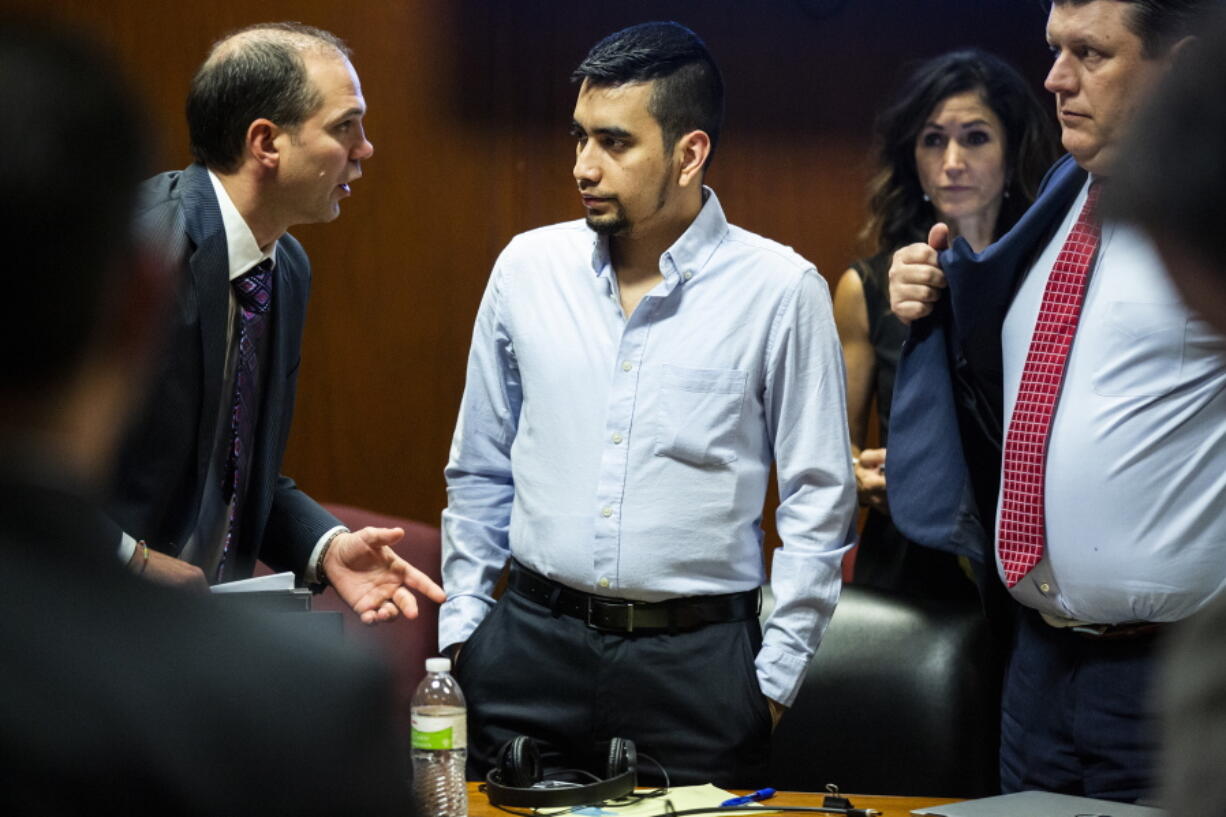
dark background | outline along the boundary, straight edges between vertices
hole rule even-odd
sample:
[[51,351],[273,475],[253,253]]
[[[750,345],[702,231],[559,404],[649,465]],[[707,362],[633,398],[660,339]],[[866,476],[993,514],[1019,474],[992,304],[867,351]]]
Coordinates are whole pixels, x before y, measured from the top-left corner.
[[461,394],[472,321],[491,265],[500,248],[518,231],[582,215],[570,174],[574,147],[567,134],[575,91],[567,77],[595,40],[625,25],[656,19],[676,19],[705,38],[726,76],[728,113],[718,156],[708,177],[732,222],[791,245],[833,281],[861,251],[855,236],[863,221],[873,115],[911,61],[973,44],[996,52],[1015,64],[1039,91],[1049,60],[1043,37],[1044,10],[1038,0],[621,0],[611,3],[509,0],[302,0],[159,2],[140,0],[0,0],[0,9],[29,9],[76,23],[113,48],[147,99],[162,147],[159,166],[170,170],[190,162],[182,107],[190,78],[213,40],[230,29],[259,21],[292,19],[329,29],[350,43],[369,109],[366,130],[376,149],[336,223],[294,229],[313,260],[314,287],[307,329],[296,419],[285,470],[318,499],[364,506],[437,524],[446,500],[442,472]]

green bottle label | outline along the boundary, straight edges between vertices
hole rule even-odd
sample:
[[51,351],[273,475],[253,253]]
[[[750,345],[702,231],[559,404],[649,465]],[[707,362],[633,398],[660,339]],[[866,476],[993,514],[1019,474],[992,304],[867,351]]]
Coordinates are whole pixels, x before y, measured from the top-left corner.
[[412,748],[416,749],[437,750],[449,750],[453,748],[453,730],[449,727],[436,731],[429,732],[417,730],[415,727],[412,731]]
[[467,745],[466,723],[465,712],[461,709],[441,714],[417,711],[412,714],[411,744],[413,749],[436,750],[466,749]]

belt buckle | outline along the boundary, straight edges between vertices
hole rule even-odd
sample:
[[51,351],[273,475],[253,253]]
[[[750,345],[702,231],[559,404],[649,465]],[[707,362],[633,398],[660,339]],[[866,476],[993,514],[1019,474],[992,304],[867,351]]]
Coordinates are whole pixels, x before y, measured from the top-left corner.
[[1110,625],[1100,624],[1073,625],[1069,629],[1073,632],[1083,635],[1095,638],[1103,637],[1110,629]]
[[630,601],[614,600],[603,600],[589,596],[587,600],[587,605],[585,623],[589,628],[607,632],[620,632],[621,628],[606,627],[593,622],[593,609],[597,603],[606,608],[624,608],[627,612],[627,620],[624,632],[634,632],[634,603]]

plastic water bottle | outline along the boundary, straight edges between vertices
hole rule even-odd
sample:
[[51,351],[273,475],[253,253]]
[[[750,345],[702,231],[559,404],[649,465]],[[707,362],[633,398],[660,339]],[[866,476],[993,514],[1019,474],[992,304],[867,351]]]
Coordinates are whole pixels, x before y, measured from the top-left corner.
[[467,790],[465,772],[467,749],[466,702],[457,683],[450,673],[451,663],[448,658],[431,658],[426,661],[427,674],[418,687],[412,700],[411,711],[414,790],[422,817],[467,817]]

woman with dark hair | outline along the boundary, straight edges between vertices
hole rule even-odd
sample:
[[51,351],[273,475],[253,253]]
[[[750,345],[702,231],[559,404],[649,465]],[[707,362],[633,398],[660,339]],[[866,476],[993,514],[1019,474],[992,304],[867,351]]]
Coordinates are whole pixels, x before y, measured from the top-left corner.
[[[890,313],[887,276],[892,253],[900,247],[925,240],[932,225],[942,222],[979,252],[1009,229],[1031,203],[1044,172],[1056,157],[1056,138],[1051,119],[1019,74],[996,56],[977,50],[960,50],[925,61],[906,79],[892,104],[879,115],[876,130],[879,170],[870,184],[870,217],[860,237],[874,248],[873,256],[857,261],[842,276],[835,291],[835,317],[843,347],[848,381],[848,410],[859,498],[869,511],[856,557],[854,582],[932,596],[972,593],[973,588],[950,554],[909,544],[890,523],[886,499],[885,463],[893,380],[906,327]],[[879,422],[880,448],[866,449],[870,409],[875,397]]]

